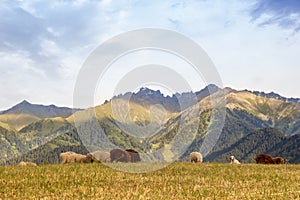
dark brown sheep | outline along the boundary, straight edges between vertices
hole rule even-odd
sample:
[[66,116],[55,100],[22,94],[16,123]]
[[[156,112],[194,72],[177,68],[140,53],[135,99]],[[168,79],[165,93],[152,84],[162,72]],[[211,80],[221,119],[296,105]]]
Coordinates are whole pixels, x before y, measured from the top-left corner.
[[110,151],[110,154],[111,162],[129,162],[131,161],[131,157],[129,153],[129,152],[121,150],[122,149],[114,149]]
[[284,158],[280,157],[275,157],[277,158],[273,158],[274,165],[275,164],[284,164]]
[[269,155],[265,154],[258,154],[255,159],[256,161],[256,163],[261,164],[284,164],[284,158],[280,157],[273,158]]
[[274,164],[274,162],[271,156],[266,154],[258,154],[255,159],[257,164]]
[[133,149],[126,149],[125,151],[129,153],[131,158],[131,162],[140,162],[141,160],[138,152]]

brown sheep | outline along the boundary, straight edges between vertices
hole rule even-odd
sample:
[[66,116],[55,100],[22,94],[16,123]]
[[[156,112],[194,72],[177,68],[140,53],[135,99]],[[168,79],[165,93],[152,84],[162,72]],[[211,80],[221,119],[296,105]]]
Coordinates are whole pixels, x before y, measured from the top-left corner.
[[124,151],[120,149],[114,149],[110,151],[110,154],[111,162],[129,162],[131,161],[131,157],[129,153],[126,151]]
[[273,158],[274,165],[275,164],[284,164],[284,158],[280,157],[275,157],[277,158]]
[[133,149],[126,149],[125,151],[129,153],[131,158],[131,162],[140,162],[141,160],[138,152]]
[[27,162],[21,161],[19,164],[19,166],[37,166],[37,164],[33,162]]
[[255,159],[256,161],[256,163],[261,164],[284,164],[284,158],[280,157],[273,158],[269,155],[265,154],[258,154]]
[[255,159],[257,164],[274,164],[274,162],[271,156],[266,154],[258,154]]
[[93,160],[93,155],[90,153],[89,153],[83,158],[82,158],[80,162],[83,163],[91,163],[95,160]]

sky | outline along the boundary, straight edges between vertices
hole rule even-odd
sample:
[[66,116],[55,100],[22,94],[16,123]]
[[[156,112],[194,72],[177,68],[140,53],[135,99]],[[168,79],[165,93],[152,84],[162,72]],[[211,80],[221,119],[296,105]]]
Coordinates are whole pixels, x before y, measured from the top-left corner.
[[[181,1],[177,0],[163,1],[151,1],[69,0],[40,1],[36,0],[29,1],[1,0],[0,5],[0,110],[6,109],[26,99],[31,103],[72,107],[74,88],[81,69],[85,62],[97,47],[114,36],[137,29],[150,28],[166,29],[177,32],[195,41],[207,54],[214,64],[225,87],[229,87],[240,90],[245,89],[269,92],[273,91],[285,97],[300,97],[300,53],[300,1],[296,0],[250,0],[246,1],[238,0],[230,0],[226,1],[218,0],[199,0]],[[191,88],[195,91],[202,89],[205,85],[205,81],[193,76],[186,65],[179,60],[168,59],[174,62],[164,63],[164,54],[157,55],[152,52],[137,52],[124,59],[122,63],[116,63],[109,73],[102,79],[105,83],[101,90],[95,93],[95,104],[100,104],[106,99],[110,99],[116,85],[132,68],[131,63],[142,65],[144,61],[150,58],[168,65],[177,64],[175,71],[182,75],[184,79],[193,82]],[[153,88],[160,88],[168,94],[168,88],[153,84]],[[139,60],[134,62],[129,60]]]

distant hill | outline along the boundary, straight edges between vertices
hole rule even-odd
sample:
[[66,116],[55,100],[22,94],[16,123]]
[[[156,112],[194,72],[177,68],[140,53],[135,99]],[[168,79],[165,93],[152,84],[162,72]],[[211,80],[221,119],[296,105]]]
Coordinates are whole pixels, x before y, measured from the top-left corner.
[[25,126],[33,122],[35,122],[45,118],[51,118],[60,117],[64,118],[68,117],[73,114],[72,113],[81,110],[79,109],[73,109],[65,107],[58,107],[54,105],[50,105],[48,106],[32,104],[24,100],[20,103],[7,110],[3,111],[0,112],[0,127],[2,123],[4,127],[8,127],[12,129],[20,130],[21,129]]
[[73,109],[65,107],[58,107],[54,105],[45,106],[43,105],[32,104],[25,100],[20,103],[7,110],[3,111],[0,112],[0,115],[9,114],[26,114],[38,117],[39,118],[48,118],[61,117],[65,118],[69,116],[75,111],[81,110],[79,109]]

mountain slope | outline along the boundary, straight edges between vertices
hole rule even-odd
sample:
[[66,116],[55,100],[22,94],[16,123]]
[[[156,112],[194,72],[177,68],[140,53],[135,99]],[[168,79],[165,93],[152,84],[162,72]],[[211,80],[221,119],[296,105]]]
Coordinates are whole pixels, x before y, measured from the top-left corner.
[[283,141],[268,151],[269,154],[274,155],[279,155],[285,158],[287,163],[300,163],[300,134],[299,134],[288,137],[283,140]]
[[28,114],[24,113],[24,114],[19,113],[21,114],[6,113],[8,114],[4,114],[0,115],[0,121],[8,126],[7,128],[10,129],[20,130],[21,129],[28,124],[29,124],[36,121],[40,120],[40,118],[33,115]]
[[231,110],[242,110],[251,114],[261,119],[264,123],[270,127],[277,128],[287,134],[291,135],[300,133],[300,104],[291,102],[282,101],[278,99],[270,98],[265,97],[256,95],[246,91],[238,91],[236,92],[229,92],[226,96],[227,103],[227,107]]
[[[272,128],[262,128],[264,129],[259,129],[250,134],[247,135],[236,142],[229,147],[219,151],[213,152],[205,158],[206,161],[223,162],[229,162],[229,158],[232,154],[239,160],[244,163],[253,162],[256,154],[265,153],[269,153],[269,151],[277,146],[287,138],[283,133],[276,129]],[[276,153],[276,155],[270,154],[273,156],[284,156]]]
[[60,158],[59,156],[61,152],[72,151],[83,154],[87,154],[89,152],[88,151],[85,146],[81,143],[80,138],[77,133],[76,130],[72,129],[60,135],[59,135],[51,140],[42,145],[38,146],[38,147],[16,155],[17,156],[7,158],[5,159],[1,159],[0,165],[16,165],[21,161],[29,161],[34,162],[38,164],[51,164],[60,163]]
[[7,110],[3,111],[0,112],[0,123],[8,126],[7,128],[13,129],[20,130],[25,126],[29,124],[40,120],[46,118],[51,118],[60,117],[65,118],[69,116],[74,112],[80,110],[78,109],[73,109],[65,107],[57,107],[53,105],[48,106],[32,104],[26,101],[24,101],[20,103]]

